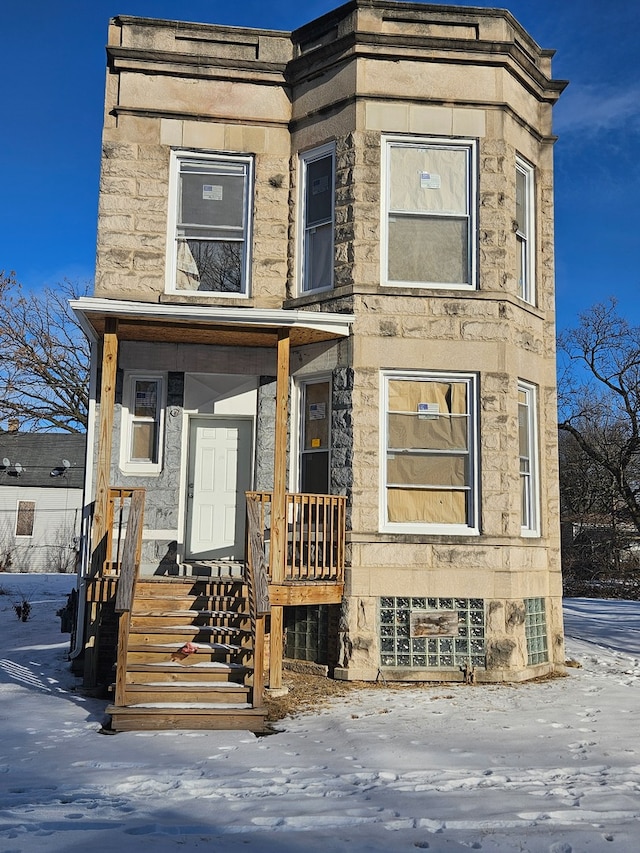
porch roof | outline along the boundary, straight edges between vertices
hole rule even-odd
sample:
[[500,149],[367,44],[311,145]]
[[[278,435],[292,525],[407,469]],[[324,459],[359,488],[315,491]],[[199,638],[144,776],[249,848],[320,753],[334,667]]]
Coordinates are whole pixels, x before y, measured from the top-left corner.
[[289,330],[291,346],[299,346],[348,336],[355,316],[348,314],[300,310],[270,309],[182,304],[160,304],[90,297],[83,297],[69,302],[85,333],[91,339],[100,339],[104,333],[106,319],[112,318],[118,320],[118,339],[126,340],[197,343],[239,346],[275,347],[280,330]]

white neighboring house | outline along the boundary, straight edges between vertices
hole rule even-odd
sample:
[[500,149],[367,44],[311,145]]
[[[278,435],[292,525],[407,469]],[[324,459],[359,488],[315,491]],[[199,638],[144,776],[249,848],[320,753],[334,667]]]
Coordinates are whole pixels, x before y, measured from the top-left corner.
[[23,572],[74,572],[80,534],[86,443],[86,436],[78,434],[24,433],[11,431],[0,433],[0,571]]

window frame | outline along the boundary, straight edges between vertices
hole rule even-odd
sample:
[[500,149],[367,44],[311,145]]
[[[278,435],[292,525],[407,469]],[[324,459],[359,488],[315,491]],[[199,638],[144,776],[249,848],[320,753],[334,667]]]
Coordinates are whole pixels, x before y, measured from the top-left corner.
[[[525,537],[540,537],[540,504],[538,418],[538,390],[536,386],[523,380],[518,380],[518,438],[519,480],[521,535]],[[528,457],[521,456],[521,409],[526,407],[527,441]],[[529,471],[523,471],[523,459],[527,459]],[[520,393],[525,394],[525,403],[520,403]]]
[[[516,275],[519,298],[531,305],[536,305],[535,256],[535,168],[520,156],[516,156],[515,174],[516,178],[516,211],[514,217],[514,229],[516,240]],[[520,174],[524,179],[524,190],[525,196],[521,205],[524,213],[525,223],[519,223],[517,214],[518,202],[518,178]],[[517,277],[522,271],[522,278]]]
[[[168,209],[168,223],[165,290],[168,294],[187,296],[208,297],[226,299],[247,299],[251,294],[250,280],[253,209],[254,159],[251,155],[226,152],[221,153],[176,149],[172,149],[170,161]],[[178,219],[181,197],[181,169],[183,163],[197,161],[214,164],[238,165],[243,167],[244,173],[243,208],[242,215],[242,238],[235,242],[242,242],[242,250],[240,270],[241,278],[241,288],[239,292],[228,291],[193,290],[177,286],[178,235],[179,223]]]
[[[313,293],[318,293],[334,289],[335,262],[335,172],[336,164],[335,143],[331,142],[315,148],[299,153],[299,187],[298,204],[299,208],[298,225],[298,262],[297,269],[298,295],[302,296]],[[331,214],[327,220],[311,226],[307,224],[308,207],[306,202],[309,166],[314,163],[327,158],[331,159]],[[307,286],[308,261],[311,254],[309,243],[309,235],[319,227],[330,225],[330,280],[325,284],[315,287]]]
[[[297,428],[293,433],[292,453],[296,463],[292,467],[291,488],[296,491],[302,491],[303,465],[303,456],[327,453],[327,466],[328,494],[331,488],[332,432],[332,399],[333,389],[332,374],[329,372],[296,378],[293,385]],[[305,408],[307,400],[307,390],[309,386],[318,385],[328,383],[328,410],[326,414],[327,422],[327,448],[310,449],[305,449]]]
[[[478,431],[478,412],[479,375],[472,372],[453,372],[390,370],[382,370],[380,385],[380,511],[379,526],[380,532],[407,534],[419,533],[437,535],[470,536],[479,535],[479,485],[480,481]],[[387,453],[391,452],[388,445],[389,381],[419,381],[439,383],[464,383],[466,387],[468,429],[467,434],[468,447],[466,453],[468,472],[468,484],[461,490],[468,494],[467,518],[465,524],[423,521],[415,522],[388,521]],[[432,487],[434,491],[445,491],[450,490],[439,485]],[[437,449],[432,449],[433,455],[437,455]]]
[[[125,376],[123,386],[120,453],[120,467],[123,472],[147,475],[159,474],[163,467],[163,452],[167,380],[166,373],[140,372],[127,372]],[[157,423],[155,443],[156,460],[132,459],[133,439],[133,430],[136,423]],[[137,382],[157,382],[156,401],[156,416],[154,420],[135,415],[135,398]]]
[[[478,288],[478,266],[477,261],[478,245],[477,178],[478,174],[477,161],[477,140],[471,138],[383,135],[382,140],[383,151],[382,158],[381,195],[381,281],[385,286],[427,289],[474,291]],[[395,147],[414,148],[431,148],[443,150],[461,150],[467,152],[465,182],[466,186],[467,256],[467,270],[468,282],[436,282],[399,281],[389,278],[389,222],[393,214],[390,206],[391,172],[391,152]],[[442,214],[414,211],[410,215],[428,218],[443,218]],[[454,218],[461,219],[459,212]],[[447,214],[453,218],[455,214]]]
[[[36,500],[20,499],[17,502],[16,509],[15,537],[22,539],[33,538],[35,526]],[[21,517],[21,509],[23,509],[28,521],[30,521],[30,532],[26,533],[19,532],[19,528]]]

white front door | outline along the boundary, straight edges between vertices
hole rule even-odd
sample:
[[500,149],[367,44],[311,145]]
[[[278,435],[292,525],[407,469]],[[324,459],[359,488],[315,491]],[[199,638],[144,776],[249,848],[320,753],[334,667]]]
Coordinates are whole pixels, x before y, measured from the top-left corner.
[[245,540],[245,492],[251,488],[252,426],[250,419],[232,418],[191,418],[190,423],[186,542],[186,558],[209,560],[221,559],[240,560],[244,558]]

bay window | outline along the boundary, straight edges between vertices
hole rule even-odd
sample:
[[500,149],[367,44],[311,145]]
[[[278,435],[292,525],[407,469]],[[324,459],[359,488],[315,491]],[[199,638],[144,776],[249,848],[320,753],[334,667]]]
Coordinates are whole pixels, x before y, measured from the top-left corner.
[[430,531],[436,533],[478,533],[477,513],[476,414],[476,377],[472,374],[445,374],[384,372],[383,377],[384,410],[387,418],[383,431],[384,452],[382,528],[402,532]]
[[386,157],[383,178],[383,279],[390,285],[460,288],[475,288],[476,221],[475,208],[475,144],[471,141],[449,141],[395,138],[386,140]]
[[300,198],[301,222],[299,279],[301,293],[327,289],[333,287],[334,249],[334,185],[335,157],[333,145],[327,145],[300,155]]

